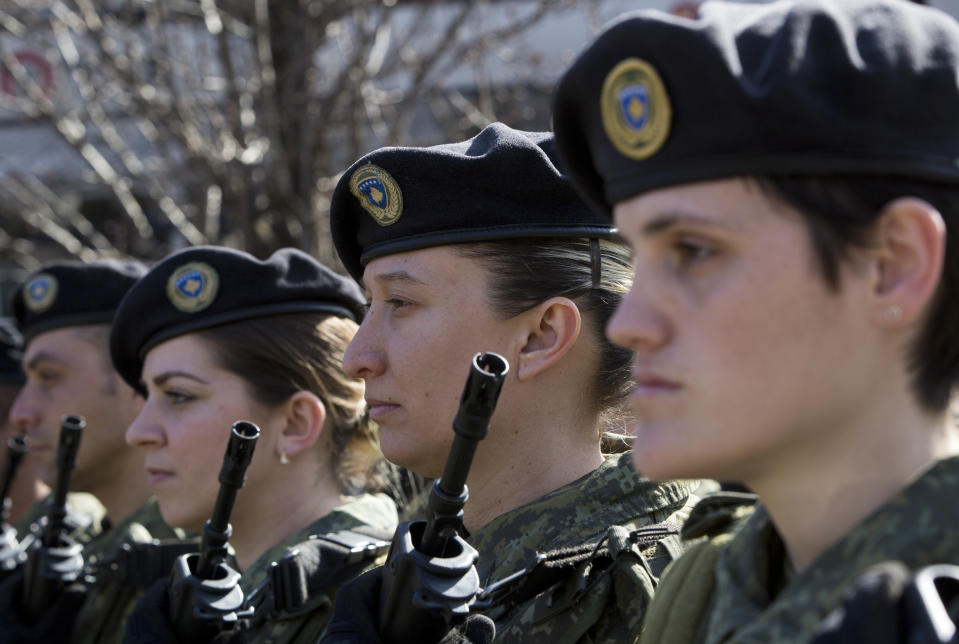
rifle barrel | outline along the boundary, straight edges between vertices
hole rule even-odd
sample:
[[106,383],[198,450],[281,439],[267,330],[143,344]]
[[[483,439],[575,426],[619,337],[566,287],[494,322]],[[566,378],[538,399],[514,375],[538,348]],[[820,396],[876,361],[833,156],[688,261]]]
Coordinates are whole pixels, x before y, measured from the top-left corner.
[[58,545],[59,537],[66,514],[66,503],[69,490],[71,475],[74,468],[83,430],[86,425],[85,419],[80,416],[67,414],[62,417],[57,457],[57,479],[51,505],[48,510],[48,519],[43,538],[43,545],[47,547],[54,547]]
[[202,579],[209,579],[214,573],[218,564],[225,558],[225,546],[232,532],[229,521],[235,502],[237,492],[245,483],[246,475],[260,431],[256,425],[247,421],[238,421],[232,426],[230,438],[219,475],[220,488],[211,517],[205,524],[201,542],[200,552],[195,575]]
[[395,643],[437,641],[443,637],[450,624],[464,619],[480,587],[480,580],[475,568],[478,553],[463,538],[463,508],[468,498],[466,481],[478,443],[485,437],[508,370],[507,360],[494,353],[482,353],[474,355],[456,416],[453,421],[454,437],[442,476],[432,486],[426,520],[401,523],[397,528],[386,564],[383,568],[379,599],[378,630],[384,642]]
[[420,546],[424,553],[436,556],[443,552],[448,535],[444,528],[459,522],[460,514],[467,499],[466,481],[478,444],[487,434],[503,383],[508,372],[508,362],[495,352],[477,353],[473,358],[458,410],[453,422],[454,438],[441,478],[434,484],[431,494],[427,520]]
[[8,499],[12,485],[27,448],[25,438],[18,435],[9,438],[5,466],[0,493],[0,524],[5,524],[8,518],[10,507]]
[[40,540],[40,547],[32,549],[28,557],[24,573],[21,600],[23,617],[28,624],[35,624],[40,617],[56,600],[65,584],[76,580],[82,572],[83,565],[82,546],[69,538],[66,523],[67,507],[66,500],[83,430],[86,424],[82,416],[66,415],[62,418],[57,457],[57,479],[52,501],[46,512],[47,522]]

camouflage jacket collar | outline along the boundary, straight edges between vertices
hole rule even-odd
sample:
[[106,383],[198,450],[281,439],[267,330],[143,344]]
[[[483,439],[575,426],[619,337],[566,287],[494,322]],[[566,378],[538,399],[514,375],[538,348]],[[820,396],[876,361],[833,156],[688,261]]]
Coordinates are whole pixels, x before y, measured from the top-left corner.
[[840,603],[843,591],[869,566],[887,560],[899,560],[912,570],[934,563],[959,564],[959,517],[955,505],[959,492],[959,456],[938,462],[820,555],[809,568],[784,584],[786,561],[783,543],[761,504],[719,558],[716,571],[716,583],[705,642],[737,642],[806,641],[824,617]]
[[186,539],[191,535],[185,530],[169,526],[164,522],[156,497],[151,497],[144,505],[135,510],[116,525],[102,532],[87,545],[84,553],[89,563],[95,563],[100,560],[115,557],[125,543],[144,543],[156,539]]
[[384,494],[365,494],[354,497],[344,497],[344,504],[273,546],[257,559],[242,575],[240,584],[246,594],[266,579],[268,569],[271,563],[280,559],[293,549],[297,544],[307,541],[311,535],[326,534],[343,530],[361,530],[367,526],[379,532],[392,533],[397,525],[397,514],[394,502]]
[[532,563],[537,553],[599,540],[606,533],[609,526],[618,525],[633,528],[663,521],[683,507],[698,481],[671,481],[663,483],[651,481],[638,475],[632,465],[628,439],[606,435],[602,446],[605,454],[614,449],[620,452],[608,457],[602,465],[592,472],[529,503],[497,517],[470,536],[469,542],[481,553],[477,568],[484,586]]

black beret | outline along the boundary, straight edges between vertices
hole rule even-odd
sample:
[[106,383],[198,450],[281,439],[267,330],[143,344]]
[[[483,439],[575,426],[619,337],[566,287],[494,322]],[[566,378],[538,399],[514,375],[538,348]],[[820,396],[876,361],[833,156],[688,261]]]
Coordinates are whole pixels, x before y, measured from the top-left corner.
[[357,285],[351,280],[335,273],[304,252],[293,248],[280,249],[263,262],[245,252],[223,247],[196,246],[171,254],[156,265],[132,288],[120,305],[112,328],[110,342],[111,358],[118,373],[133,387],[139,387],[144,356],[150,348],[173,337],[223,324],[271,314],[317,311],[361,321],[365,307],[365,301]]
[[[24,375],[21,366],[22,337],[10,318],[0,318],[0,385],[20,385],[24,380]],[[0,426],[4,419],[0,418]]]
[[496,122],[468,141],[422,148],[396,147],[381,148],[359,159],[340,177],[331,202],[331,233],[339,257],[352,276],[360,282],[366,262],[380,256],[447,244],[531,237],[611,237],[614,232],[608,221],[589,210],[579,197],[558,164],[552,134],[518,131]]
[[698,21],[646,10],[627,14],[605,29],[564,74],[555,92],[553,120],[559,151],[576,186],[593,206],[609,214],[613,204],[653,188],[740,175],[856,175],[893,176],[953,184],[959,184],[959,25],[943,12],[901,0],[811,0],[765,4],[703,3]]
[[26,344],[39,333],[62,327],[111,323],[118,305],[128,290],[148,269],[138,261],[105,259],[87,263],[69,260],[56,261],[43,265],[20,285],[13,295],[12,312]]

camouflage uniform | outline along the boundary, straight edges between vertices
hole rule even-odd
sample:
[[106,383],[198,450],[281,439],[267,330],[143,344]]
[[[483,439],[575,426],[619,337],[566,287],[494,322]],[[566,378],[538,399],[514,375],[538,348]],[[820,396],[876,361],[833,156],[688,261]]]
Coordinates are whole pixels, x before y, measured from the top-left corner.
[[[131,586],[118,579],[108,577],[103,565],[117,558],[124,544],[147,543],[154,539],[167,540],[183,540],[189,536],[186,531],[168,526],[163,520],[156,499],[152,500],[134,512],[121,523],[98,536],[85,547],[84,554],[88,570],[92,570],[99,579],[98,583],[92,586],[77,619],[73,640],[76,644],[121,642],[125,617],[132,609],[144,588]],[[168,569],[162,576],[170,574]]]
[[[247,641],[276,644],[312,644],[319,640],[331,616],[335,591],[342,583],[366,570],[384,562],[389,539],[397,526],[397,512],[393,501],[384,494],[364,495],[344,498],[344,504],[271,548],[257,559],[242,575],[240,584],[250,603],[257,606]],[[362,564],[331,570],[321,566],[324,562],[317,547],[320,541],[310,536],[325,535],[347,530],[370,534],[384,540],[381,553],[378,557],[366,559]],[[299,560],[306,578],[308,596],[305,603],[292,610],[277,611],[273,606],[273,591],[268,585],[270,565],[295,551],[300,551]]]
[[[106,509],[94,495],[83,492],[71,492],[67,494],[67,511],[66,521],[69,529],[68,536],[82,544],[88,543],[109,528],[110,522],[106,515]],[[45,522],[45,517],[52,498],[52,494],[33,504],[17,522],[15,526],[18,537],[22,542],[28,534],[39,535]]]
[[959,496],[959,456],[940,461],[823,552],[802,574],[792,573],[783,544],[764,508],[760,504],[736,534],[719,534],[693,547],[668,570],[649,612],[644,637],[666,644],[690,642],[754,643],[808,641],[826,615],[842,603],[842,594],[868,567],[886,560],[897,560],[913,571],[934,563],[959,564],[959,515],[956,511],[956,500]]
[[[506,597],[484,612],[497,624],[496,642],[520,642],[547,638],[552,642],[626,642],[635,640],[640,630],[644,609],[665,566],[683,550],[677,531],[698,499],[693,490],[716,488],[699,481],[652,482],[637,475],[632,465],[628,439],[607,434],[604,441],[604,452],[619,451],[593,472],[534,501],[494,519],[467,540],[481,553],[477,568],[484,588],[533,563],[538,553],[588,544],[595,545],[605,539],[612,560],[604,572],[597,572],[594,562],[586,561],[562,581],[535,596],[516,603]],[[669,534],[653,533],[650,538],[630,539],[630,531],[665,523]]]

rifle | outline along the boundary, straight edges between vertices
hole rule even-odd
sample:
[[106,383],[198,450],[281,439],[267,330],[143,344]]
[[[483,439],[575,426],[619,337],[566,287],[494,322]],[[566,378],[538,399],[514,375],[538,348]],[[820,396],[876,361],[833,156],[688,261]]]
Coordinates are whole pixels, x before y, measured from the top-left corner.
[[228,551],[226,545],[233,531],[229,521],[238,491],[245,484],[246,474],[260,431],[255,424],[245,421],[237,421],[232,427],[229,441],[219,475],[220,488],[211,517],[205,523],[199,552],[180,556],[175,560],[170,579],[170,619],[177,636],[183,641],[207,641],[221,631],[234,629],[250,611],[243,611],[244,595],[238,584],[240,574],[225,563]]
[[810,644],[849,644],[867,641],[879,644],[959,644],[959,566],[948,564],[932,564],[913,573],[902,561],[888,560],[871,566],[844,592],[842,604],[822,620]]
[[426,520],[402,523],[397,528],[383,573],[380,595],[379,632],[385,642],[423,642],[439,640],[453,624],[460,622],[468,616],[471,603],[479,591],[479,579],[474,566],[479,554],[463,538],[463,508],[468,498],[466,481],[478,443],[485,437],[508,369],[508,361],[494,352],[474,355],[453,426],[455,436],[441,478],[434,483],[429,500]]
[[0,509],[0,577],[4,576],[19,567],[25,560],[25,555],[22,545],[17,539],[16,529],[7,522],[12,504],[9,494],[17,471],[26,451],[26,442],[23,436],[12,436],[8,443],[5,467],[2,479],[2,488],[0,488],[0,498],[2,505]]
[[959,644],[959,566],[947,564],[935,564],[919,570],[905,591],[903,600],[907,608],[909,644]]
[[57,459],[57,480],[51,503],[46,513],[46,523],[38,545],[32,548],[28,555],[23,579],[22,614],[26,623],[35,623],[60,594],[66,585],[79,579],[84,565],[81,545],[68,536],[69,530],[65,520],[67,513],[66,499],[80,441],[86,423],[82,416],[66,415],[62,417]]

